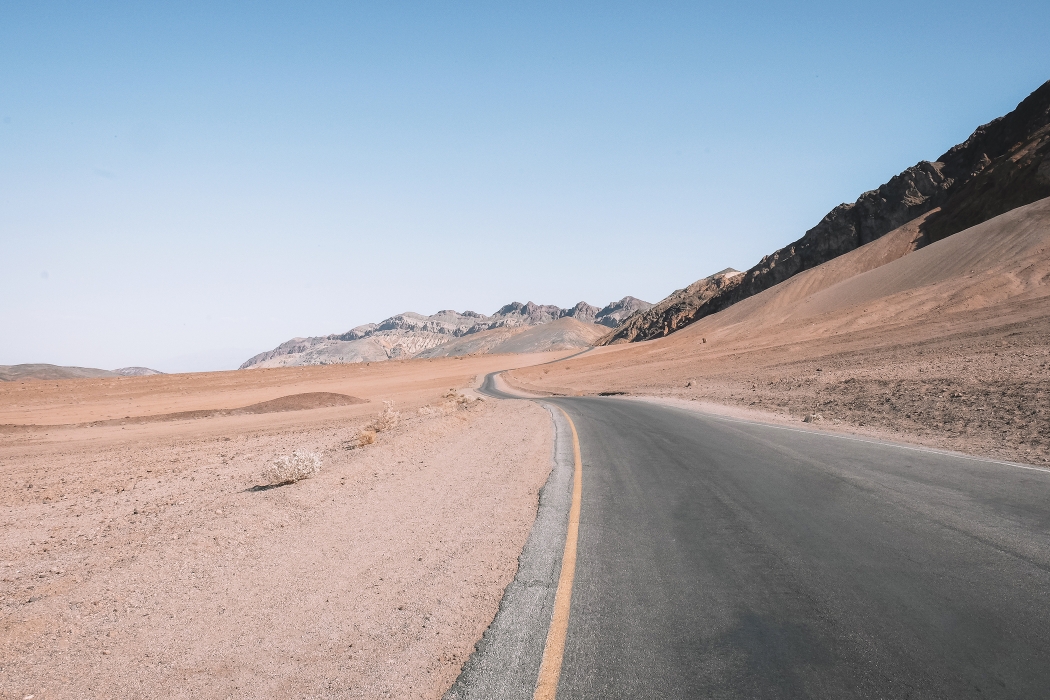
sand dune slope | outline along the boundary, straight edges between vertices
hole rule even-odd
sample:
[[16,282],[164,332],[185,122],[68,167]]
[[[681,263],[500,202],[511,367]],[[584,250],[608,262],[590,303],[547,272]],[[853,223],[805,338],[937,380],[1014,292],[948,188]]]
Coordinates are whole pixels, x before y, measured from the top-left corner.
[[836,332],[874,323],[914,321],[930,313],[970,311],[1047,294],[1046,277],[1050,269],[1050,198],[1001,216],[907,255],[897,255],[917,232],[917,220],[886,237],[800,275],[700,322],[667,340],[668,346],[692,345],[697,334],[729,339],[784,325],[776,331],[803,337],[814,329],[804,330],[798,324],[817,323],[824,332]]
[[572,318],[562,318],[546,324],[536,326],[492,329],[462,337],[431,349],[420,354],[420,358],[460,356],[483,353],[495,354],[508,353],[529,353],[586,348],[594,343],[607,329],[602,326],[581,322]]
[[536,388],[576,393],[614,390],[708,400],[778,411],[791,418],[815,413],[825,420],[969,451],[984,451],[1028,462],[1050,458],[1050,369],[1050,199],[1043,199],[910,253],[917,228],[906,226],[870,244],[806,272],[660,340],[602,348],[553,368],[532,368],[514,372],[511,381]]

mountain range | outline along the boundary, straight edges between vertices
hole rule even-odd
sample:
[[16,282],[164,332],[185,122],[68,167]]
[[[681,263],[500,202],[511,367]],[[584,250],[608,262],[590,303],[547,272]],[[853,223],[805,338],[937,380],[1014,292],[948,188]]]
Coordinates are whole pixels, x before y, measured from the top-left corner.
[[[880,266],[1018,208],[1050,196],[1050,80],[1024,99],[1013,111],[976,129],[969,138],[932,161],[920,161],[854,201],[835,207],[799,239],[763,257],[757,264],[743,272],[729,268],[701,279],[654,304],[629,296],[600,308],[581,302],[570,308],[514,302],[489,315],[443,310],[429,316],[408,312],[332,335],[294,338],[246,360],[240,369],[361,362],[507,352],[526,353],[643,341],[664,337],[810,270],[886,237],[893,240],[879,249]],[[157,373],[146,368],[124,368],[112,371],[49,365],[0,366],[0,381],[34,378],[54,379],[78,377],[135,376]]]
[[631,314],[651,307],[650,303],[629,296],[600,308],[581,301],[571,308],[515,302],[505,305],[491,315],[468,311],[443,310],[428,316],[410,312],[399,314],[380,322],[361,325],[343,333],[324,336],[294,338],[269,351],[253,356],[241,365],[240,369],[382,361],[386,360],[506,352],[536,352],[588,347]]
[[[653,305],[629,296],[600,310],[583,302],[570,309],[516,303],[505,306],[489,317],[469,312],[440,311],[432,316],[406,313],[338,335],[310,338],[296,338],[246,361],[241,368],[443,356],[490,352],[526,352],[642,341],[663,337],[807,271],[897,231],[885,263],[1019,207],[1050,196],[1050,80],[1027,97],[1013,111],[976,129],[970,137],[933,161],[921,161],[850,203],[839,204],[798,240],[771,253],[743,273],[730,268],[701,279]],[[526,328],[547,327],[524,336]]]

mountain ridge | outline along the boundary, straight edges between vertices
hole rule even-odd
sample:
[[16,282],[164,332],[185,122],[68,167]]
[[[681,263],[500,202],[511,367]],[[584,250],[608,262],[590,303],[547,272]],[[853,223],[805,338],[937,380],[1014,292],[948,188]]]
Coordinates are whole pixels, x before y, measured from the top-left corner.
[[498,338],[492,337],[475,344],[460,344],[458,354],[486,352],[506,342],[512,334],[537,326],[545,326],[563,319],[571,319],[584,324],[584,328],[557,327],[549,339],[534,333],[534,347],[545,349],[565,349],[590,345],[603,334],[585,330],[587,326],[614,328],[633,313],[648,308],[652,305],[630,295],[600,308],[582,301],[570,308],[539,304],[514,302],[504,305],[490,316],[471,311],[442,310],[428,316],[412,312],[397,314],[377,323],[362,324],[343,333],[311,337],[295,337],[273,349],[248,358],[239,369],[310,364],[330,364],[379,361],[443,355],[434,349],[461,338],[501,330],[508,331]]
[[924,216],[918,248],[1050,195],[1050,80],[1026,97],[1013,111],[977,128],[968,139],[945,152],[935,161],[919,161],[874,190],[863,193],[855,202],[839,204],[801,238],[763,257],[757,264],[704,298],[671,300],[680,290],[655,305],[663,309],[663,313],[649,312],[648,321],[625,324],[597,341],[599,345],[648,340],[665,336],[814,267],[860,247]]

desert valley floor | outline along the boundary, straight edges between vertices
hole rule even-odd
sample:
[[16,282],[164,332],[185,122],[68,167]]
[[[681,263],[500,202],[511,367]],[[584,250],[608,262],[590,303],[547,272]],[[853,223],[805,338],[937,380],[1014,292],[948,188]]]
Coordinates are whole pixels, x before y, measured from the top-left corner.
[[[495,613],[535,514],[537,494],[550,469],[551,435],[548,412],[529,402],[476,401],[468,387],[489,370],[557,358],[551,353],[205,374],[1,384],[0,393],[0,466],[6,482],[0,505],[0,698],[340,696],[437,698],[447,689]],[[259,488],[262,471],[274,457],[302,448],[321,454],[324,468],[317,477],[279,488]],[[277,412],[242,415],[208,415],[215,410],[254,405],[284,396],[307,396],[299,405],[285,400]],[[360,429],[385,410],[384,400],[399,414],[366,447],[357,447]],[[357,397],[368,402],[311,409],[309,398],[321,392]],[[170,417],[194,411],[206,417]]]

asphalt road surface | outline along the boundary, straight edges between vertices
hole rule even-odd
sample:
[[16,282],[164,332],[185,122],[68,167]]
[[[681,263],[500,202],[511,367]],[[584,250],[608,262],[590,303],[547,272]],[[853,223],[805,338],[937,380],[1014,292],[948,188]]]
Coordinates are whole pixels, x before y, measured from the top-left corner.
[[583,459],[583,489],[576,572],[558,698],[1050,698],[1050,472],[950,455],[724,418],[637,401],[609,398],[556,398],[545,400],[566,410],[578,429]]

